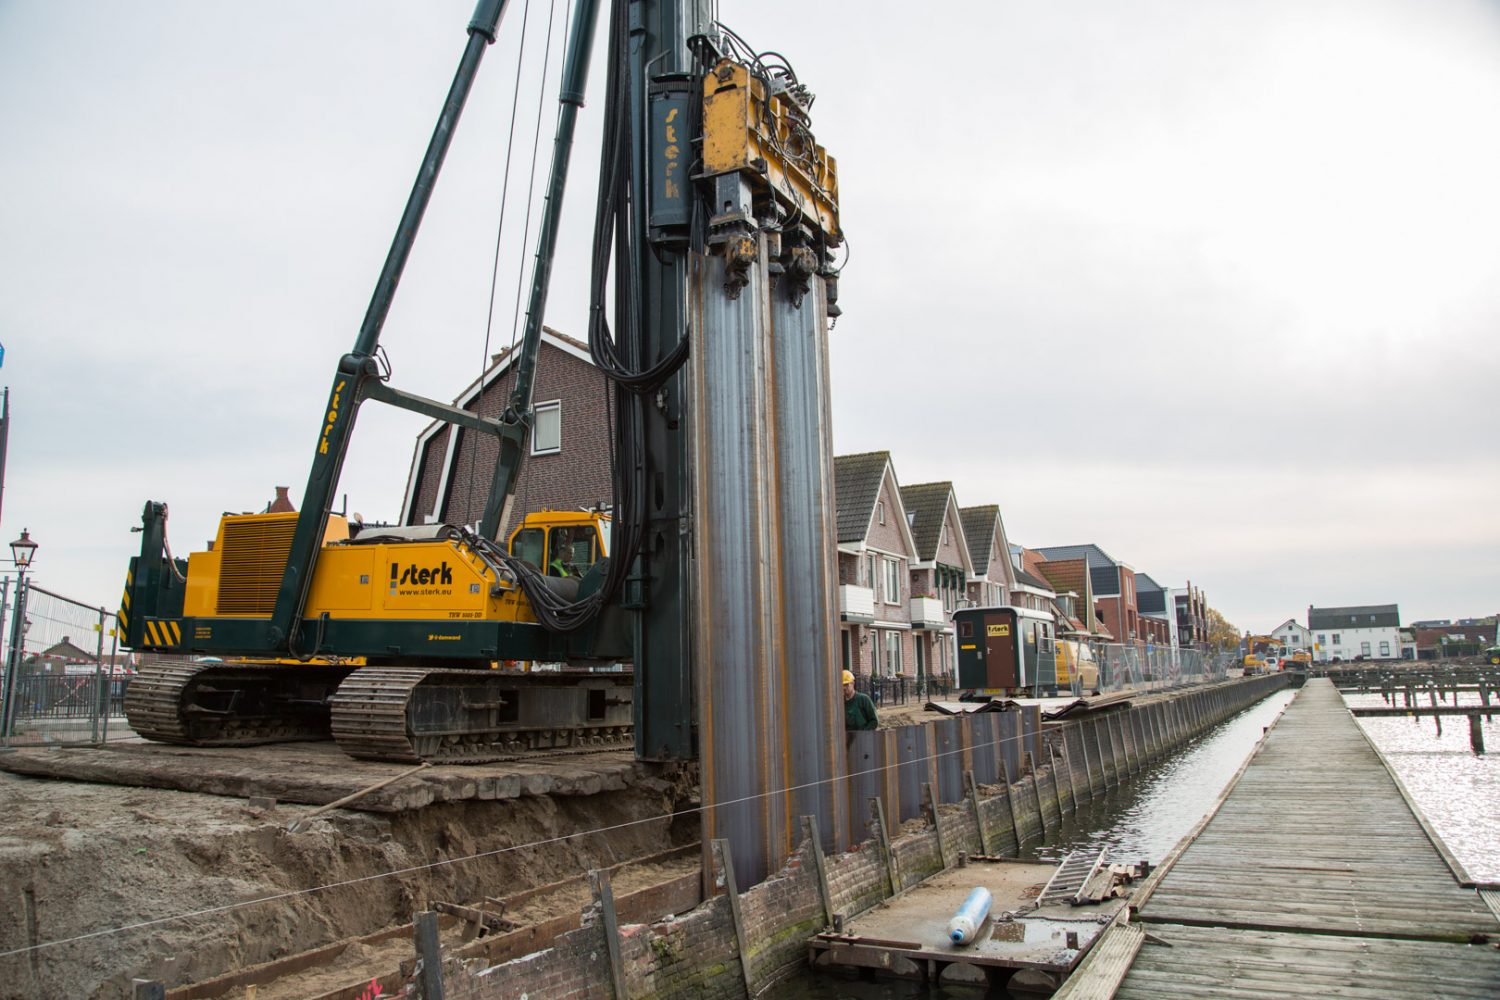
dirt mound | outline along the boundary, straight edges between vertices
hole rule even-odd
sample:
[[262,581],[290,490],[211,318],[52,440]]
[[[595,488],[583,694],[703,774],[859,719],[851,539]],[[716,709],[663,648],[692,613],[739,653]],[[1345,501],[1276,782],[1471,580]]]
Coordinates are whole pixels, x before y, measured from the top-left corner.
[[116,997],[128,995],[131,977],[153,978],[174,987],[402,923],[432,900],[471,900],[557,880],[658,850],[696,832],[696,824],[672,823],[670,815],[687,792],[683,778],[645,777],[625,791],[584,797],[458,802],[390,816],[337,812],[316,819],[305,833],[289,834],[285,826],[311,809],[286,806],[267,811],[250,808],[244,800],[185,792],[35,780],[0,773],[0,954],[0,997]]

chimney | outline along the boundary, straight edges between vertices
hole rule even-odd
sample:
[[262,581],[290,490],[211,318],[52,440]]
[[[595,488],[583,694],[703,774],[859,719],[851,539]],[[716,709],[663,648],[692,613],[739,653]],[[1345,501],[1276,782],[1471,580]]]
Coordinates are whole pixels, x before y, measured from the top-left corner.
[[275,486],[276,496],[268,508],[268,513],[284,513],[295,512],[296,509],[288,497],[289,487],[283,486]]

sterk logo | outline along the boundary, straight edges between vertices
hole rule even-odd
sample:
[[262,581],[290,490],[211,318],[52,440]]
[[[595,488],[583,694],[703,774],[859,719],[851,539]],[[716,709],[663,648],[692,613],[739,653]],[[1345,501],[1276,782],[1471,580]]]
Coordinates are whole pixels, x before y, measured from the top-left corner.
[[451,568],[445,560],[436,567],[419,567],[413,562],[403,569],[399,563],[392,562],[390,570],[391,586],[412,586],[451,585],[453,581]]

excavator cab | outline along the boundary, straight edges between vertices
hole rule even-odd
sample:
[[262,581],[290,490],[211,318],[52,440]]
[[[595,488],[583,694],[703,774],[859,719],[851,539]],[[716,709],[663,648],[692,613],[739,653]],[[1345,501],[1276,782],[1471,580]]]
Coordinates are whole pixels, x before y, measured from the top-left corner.
[[563,578],[581,578],[606,555],[609,515],[597,511],[579,512],[543,511],[528,515],[509,539],[509,554],[534,566],[549,576]]

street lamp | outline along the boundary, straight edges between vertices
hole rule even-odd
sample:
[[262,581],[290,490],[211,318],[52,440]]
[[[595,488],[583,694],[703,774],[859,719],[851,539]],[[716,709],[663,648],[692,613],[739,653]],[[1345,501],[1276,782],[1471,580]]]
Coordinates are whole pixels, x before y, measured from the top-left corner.
[[8,739],[12,729],[16,684],[19,674],[26,600],[25,573],[33,561],[38,544],[31,540],[27,529],[23,529],[21,537],[10,544],[17,569],[16,601],[12,621],[10,653],[5,669],[4,702],[0,709],[0,740]]
[[31,563],[38,544],[31,540],[28,529],[23,529],[21,537],[10,544],[13,555],[13,560],[19,571],[23,573]]

